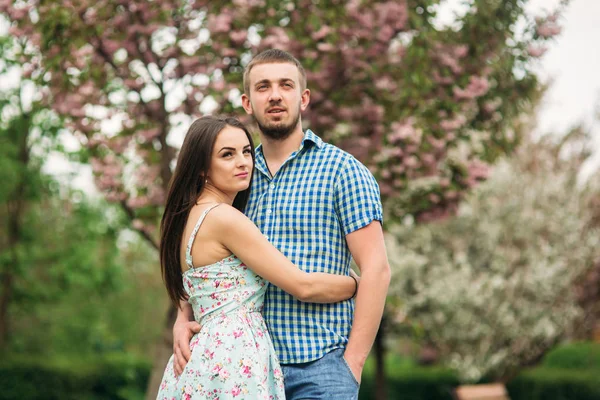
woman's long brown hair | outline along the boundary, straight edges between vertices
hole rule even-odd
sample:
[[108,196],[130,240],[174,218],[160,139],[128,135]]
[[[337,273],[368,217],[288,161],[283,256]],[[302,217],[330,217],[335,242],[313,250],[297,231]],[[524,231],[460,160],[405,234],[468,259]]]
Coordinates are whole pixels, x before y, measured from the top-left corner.
[[[209,167],[215,142],[219,133],[227,126],[238,128],[243,130],[248,138],[251,148],[253,164],[255,160],[254,147],[252,137],[244,125],[235,118],[229,117],[205,116],[194,121],[187,132],[178,157],[177,164],[169,185],[165,208],[161,222],[160,253],[161,269],[162,275],[169,297],[175,306],[179,308],[179,301],[186,299],[187,295],[184,290],[181,272],[181,258],[180,251],[185,228],[190,211],[196,203],[204,188],[205,180]],[[252,176],[247,190],[238,193],[233,202],[234,207],[243,212],[248,200],[252,183]]]

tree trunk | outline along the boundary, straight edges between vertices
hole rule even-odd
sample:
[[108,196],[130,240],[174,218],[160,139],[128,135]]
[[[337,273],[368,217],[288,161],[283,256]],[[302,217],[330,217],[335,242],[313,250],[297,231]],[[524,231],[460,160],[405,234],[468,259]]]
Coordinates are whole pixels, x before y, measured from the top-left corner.
[[26,195],[27,177],[27,173],[30,157],[30,150],[28,146],[28,136],[30,132],[31,117],[28,113],[23,113],[21,123],[12,127],[13,138],[18,144],[18,159],[20,180],[14,190],[8,197],[7,205],[8,229],[8,249],[11,254],[11,258],[4,267],[1,276],[2,293],[0,297],[0,350],[4,350],[7,346],[10,333],[10,328],[9,307],[12,300],[14,287],[14,271],[18,266],[20,262],[19,255],[17,248],[22,240],[22,218],[25,208],[27,200]]
[[177,315],[175,307],[171,306],[168,311],[166,316],[165,325],[160,340],[155,344],[154,349],[153,362],[151,374],[147,385],[145,400],[155,400],[157,396],[158,391],[164,372],[165,368],[170,357],[173,353],[173,337],[172,328]]
[[0,299],[0,350],[4,350],[7,345],[9,333],[10,332],[8,314],[8,306],[10,302],[12,296],[13,278],[11,271],[7,269],[2,274],[2,291]]
[[375,400],[387,400],[386,376],[385,371],[385,356],[386,352],[385,343],[385,315],[382,319],[379,329],[374,342],[374,351],[376,367],[375,374]]

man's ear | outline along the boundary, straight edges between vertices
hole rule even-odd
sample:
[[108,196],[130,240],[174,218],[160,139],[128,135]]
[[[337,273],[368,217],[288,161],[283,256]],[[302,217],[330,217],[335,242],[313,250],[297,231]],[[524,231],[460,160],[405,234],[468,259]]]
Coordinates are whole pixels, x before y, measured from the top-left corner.
[[308,106],[310,102],[310,91],[309,89],[305,89],[301,94],[301,110],[304,111]]
[[252,115],[252,109],[250,100],[249,96],[244,93],[241,98],[242,102],[242,105],[244,109],[248,115]]

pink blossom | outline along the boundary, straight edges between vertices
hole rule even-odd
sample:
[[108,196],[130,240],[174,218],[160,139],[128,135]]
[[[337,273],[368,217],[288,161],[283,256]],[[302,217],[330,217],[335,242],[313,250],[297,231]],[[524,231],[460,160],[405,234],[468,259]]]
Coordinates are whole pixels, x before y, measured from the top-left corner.
[[441,76],[439,72],[435,69],[432,74],[432,79],[433,77],[434,82],[444,85],[448,85],[453,83],[455,79],[453,77],[447,76]]
[[458,87],[453,87],[454,97],[458,100],[469,99],[473,99],[484,95],[488,92],[489,88],[489,81],[484,77],[470,76],[469,83],[465,89],[462,89]]
[[464,115],[460,114],[453,119],[449,120],[443,120],[440,122],[440,126],[443,130],[448,131],[453,131],[459,129],[464,126],[467,121],[466,117]]
[[438,139],[430,135],[428,135],[427,138],[427,142],[436,150],[440,150],[444,148],[445,147],[445,143],[442,139]]
[[387,43],[393,37],[395,33],[394,29],[390,26],[389,25],[385,25],[383,26],[382,26],[377,34],[376,38],[381,42]]
[[527,49],[527,53],[532,57],[537,58],[542,56],[547,50],[547,48],[543,46],[539,46],[529,45]]
[[391,167],[391,171],[395,174],[400,174],[404,173],[406,169],[404,165],[400,164],[399,164]]
[[139,136],[140,136],[146,141],[150,141],[158,137],[161,133],[161,129],[159,128],[152,128],[150,129],[140,130],[136,132]]
[[132,227],[137,230],[143,230],[145,226],[144,222],[139,219],[134,219],[132,222]]
[[245,30],[234,30],[229,33],[229,36],[233,43],[239,46],[245,42],[247,38],[247,31]]
[[222,13],[217,15],[209,15],[208,20],[208,28],[211,32],[216,33],[226,33],[230,31],[231,25],[233,21],[233,17],[226,10]]
[[380,90],[395,91],[397,88],[396,83],[387,75],[380,78],[375,81],[375,87]]
[[111,191],[109,193],[108,191],[105,195],[106,200],[112,203],[117,203],[124,199],[123,198],[124,194],[122,193]]
[[409,169],[413,169],[417,167],[419,163],[419,161],[417,157],[412,155],[411,156],[404,158],[403,162],[404,166],[408,168]]
[[114,54],[120,47],[119,43],[115,41],[107,39],[102,40],[102,45],[105,51],[110,54]]
[[268,35],[264,37],[260,44],[260,48],[276,48],[284,50],[289,50],[290,39],[286,32],[283,28],[279,27],[275,27],[268,30]]
[[143,196],[139,196],[141,197],[133,197],[128,199],[127,202],[128,207],[132,208],[133,209],[137,209],[142,208],[147,206],[149,202],[147,197]]
[[495,100],[486,101],[483,105],[483,109],[486,113],[490,114],[497,110],[499,108],[502,103],[502,99],[498,97],[499,98],[493,99]]
[[547,22],[537,27],[536,31],[539,36],[543,38],[549,38],[558,35],[561,31],[561,27],[556,24],[551,22]]
[[414,128],[414,119],[410,118],[403,121],[397,121],[391,124],[392,133],[389,135],[388,140],[392,143],[397,143],[401,141],[409,140],[414,143],[419,143],[422,134],[422,130]]
[[311,36],[313,40],[318,41],[324,38],[332,32],[332,30],[329,26],[325,25],[323,25],[318,31],[314,32]]
[[381,3],[375,5],[375,10],[377,14],[378,21],[378,25],[384,27],[389,27],[391,32],[384,35],[386,36],[390,35],[388,41],[393,35],[394,31],[399,31],[405,28],[408,21],[408,7],[406,1],[401,1],[395,0],[393,1],[388,1]]
[[335,46],[334,46],[330,43],[318,43],[317,46],[316,46],[319,51],[324,52],[331,52],[335,50]]

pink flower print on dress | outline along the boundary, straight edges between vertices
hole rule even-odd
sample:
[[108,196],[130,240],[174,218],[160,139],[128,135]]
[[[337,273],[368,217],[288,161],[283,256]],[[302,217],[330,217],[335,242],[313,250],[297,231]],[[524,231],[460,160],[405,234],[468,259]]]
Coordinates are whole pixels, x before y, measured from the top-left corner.
[[183,399],[186,400],[190,400],[192,397],[193,390],[191,386],[187,385],[183,388]]
[[216,363],[211,372],[215,375],[218,375],[222,369],[223,368],[221,364],[220,363]]
[[228,379],[230,375],[228,371],[223,368],[219,371],[219,377],[223,380],[224,380]]
[[246,378],[250,378],[252,375],[250,366],[246,365],[243,365],[240,372],[241,372],[242,375],[248,377]]
[[234,338],[236,338],[236,339],[242,336],[243,335],[243,331],[241,330],[234,330],[233,333]]
[[236,385],[231,391],[232,396],[235,397],[236,397],[241,394],[242,391],[240,386]]

